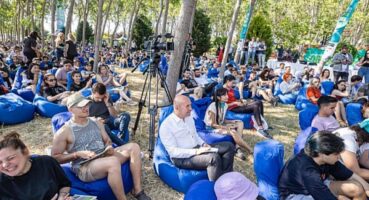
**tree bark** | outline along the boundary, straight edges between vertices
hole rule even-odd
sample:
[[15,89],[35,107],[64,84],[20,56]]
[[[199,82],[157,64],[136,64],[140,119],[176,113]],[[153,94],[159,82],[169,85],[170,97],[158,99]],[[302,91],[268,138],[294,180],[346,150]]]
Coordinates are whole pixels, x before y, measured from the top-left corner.
[[55,34],[55,19],[56,5],[56,1],[58,0],[51,0],[51,24],[50,22],[51,26],[51,42],[54,50],[55,46],[55,44],[54,37],[53,37]]
[[159,25],[160,21],[163,11],[163,0],[160,0],[160,9],[158,17],[155,28],[155,36],[159,35],[158,34]]
[[189,32],[190,36],[192,33],[192,32],[194,21],[196,9],[197,0],[195,1],[195,5],[193,9],[190,23]]
[[97,72],[97,68],[99,60],[100,46],[101,35],[102,15],[102,10],[104,2],[104,0],[99,0],[98,5],[98,10],[97,15],[96,26],[94,46],[94,67],[93,65],[94,72],[98,73]]
[[165,34],[166,32],[166,27],[168,14],[169,6],[169,0],[165,0],[165,9],[163,18],[162,23],[162,27],[161,34]]
[[105,17],[104,16],[104,21],[102,29],[102,33],[101,34],[103,35],[105,31],[106,24],[108,20],[110,13],[111,6],[112,4],[112,0],[110,0],[108,6]]
[[46,9],[46,0],[43,0],[42,3],[42,7],[41,22],[40,26],[41,34],[41,47],[42,51],[44,49],[45,41],[44,26],[45,11]]
[[67,18],[65,30],[65,35],[67,36],[69,32],[73,32],[71,30],[71,26],[73,18],[73,12],[74,8],[75,0],[70,0],[70,4],[69,5]]
[[34,19],[35,13],[35,4],[34,0],[31,0],[31,8],[30,12],[31,18],[31,25],[32,25],[31,29],[29,33],[32,31],[35,31],[36,26],[35,21],[35,17]]
[[82,46],[85,47],[86,43],[86,33],[87,19],[89,11],[89,1],[87,0],[85,0],[83,15],[83,23],[82,38]]
[[127,46],[127,50],[129,50],[131,48],[132,36],[133,31],[133,27],[136,21],[137,17],[140,7],[140,1],[136,1],[134,9],[134,13],[133,13],[131,25],[130,25],[129,29]]
[[186,41],[188,36],[188,32],[192,15],[193,10],[195,6],[195,0],[182,0],[182,4],[180,14],[176,25],[174,41],[174,51],[172,56],[170,62],[168,73],[166,81],[169,88],[170,94],[173,99],[176,92],[176,87],[182,59]]
[[224,51],[223,58],[219,75],[219,77],[223,80],[225,68],[225,66],[227,62],[229,50],[231,46],[232,42],[233,34],[237,20],[242,0],[237,0],[235,5],[233,15],[231,24],[229,29],[228,34],[226,45]]

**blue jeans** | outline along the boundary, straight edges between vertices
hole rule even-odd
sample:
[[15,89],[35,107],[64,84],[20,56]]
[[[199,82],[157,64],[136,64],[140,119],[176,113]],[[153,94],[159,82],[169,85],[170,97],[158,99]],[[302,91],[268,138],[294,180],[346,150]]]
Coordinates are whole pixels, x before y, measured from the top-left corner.
[[[129,129],[129,123],[131,118],[129,114],[130,113],[124,112],[122,114],[117,117],[116,118],[111,116],[105,120],[105,128],[107,132],[113,143],[114,143],[120,146],[124,144],[128,141],[124,141],[124,138],[128,138],[129,136],[129,132],[128,127]],[[119,136],[117,136],[111,133],[111,130],[119,130]]]
[[360,67],[360,69],[358,71],[358,75],[364,78],[362,79],[365,79],[365,84],[369,83],[369,67]]

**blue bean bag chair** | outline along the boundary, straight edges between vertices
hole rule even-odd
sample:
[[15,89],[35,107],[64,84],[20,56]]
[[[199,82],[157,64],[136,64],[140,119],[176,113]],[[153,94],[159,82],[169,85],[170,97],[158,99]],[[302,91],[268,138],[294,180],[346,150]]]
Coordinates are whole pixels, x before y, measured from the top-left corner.
[[310,102],[307,98],[306,91],[307,93],[307,89],[308,88],[304,87],[302,88],[301,88],[296,99],[295,108],[300,111],[301,110],[310,105],[312,105],[314,104]]
[[[247,90],[243,90],[243,99],[246,99],[250,97],[251,96],[251,92],[250,92]],[[240,95],[239,90],[234,90],[235,97],[236,99],[240,99]]]
[[36,111],[40,116],[48,118],[52,118],[55,115],[62,112],[66,112],[68,110],[66,106],[64,105],[57,104],[49,101],[44,97],[37,95],[36,96],[33,101],[33,103],[36,107]]
[[72,117],[72,113],[68,112],[61,112],[63,113],[59,113],[53,116],[51,120],[52,129],[53,133],[56,133],[65,123],[66,122]]
[[277,95],[279,98],[279,102],[283,104],[295,104],[297,99],[297,95],[290,93],[288,94],[281,94]]
[[14,84],[11,91],[16,94],[23,98],[25,100],[32,102],[35,96],[35,95],[31,89],[22,88],[22,72],[23,72],[27,69],[25,68],[19,67],[15,75]]
[[9,93],[0,96],[0,124],[6,124],[6,125],[22,123],[30,121],[34,118],[35,108],[35,106],[31,103],[25,100],[19,96],[15,94],[11,93]]
[[303,130],[301,130],[296,139],[294,146],[294,155],[295,155],[301,151],[301,149],[303,149],[305,145],[307,138],[311,135],[318,131],[318,129],[310,126],[310,127],[307,128]]
[[159,177],[162,181],[171,187],[175,190],[184,193],[186,193],[192,184],[200,180],[208,179],[207,170],[195,170],[181,169],[175,166],[171,161],[169,155],[166,150],[159,137],[158,136],[154,151],[153,162],[154,171]]
[[200,180],[193,184],[192,185],[189,189],[185,195],[184,200],[217,200],[217,198],[214,189],[214,184],[216,183],[208,180]]
[[243,122],[245,130],[246,129],[253,129],[253,125],[251,117],[252,117],[252,114],[242,114],[233,112],[228,110],[226,113],[225,118],[225,119],[230,120],[241,120]]
[[301,129],[301,130],[305,130],[306,128],[310,127],[313,119],[318,113],[319,109],[318,106],[312,104],[310,105],[299,112],[299,125]]
[[346,115],[349,126],[356,124],[364,120],[362,114],[361,109],[362,111],[362,105],[359,103],[349,103],[346,107]]
[[207,77],[210,78],[217,78],[219,73],[219,69],[218,68],[214,68],[212,67],[208,70],[208,74]]
[[322,95],[326,95],[326,96],[331,94],[334,88],[334,82],[330,81],[325,81],[321,82],[321,91]]
[[[92,182],[84,182],[82,181],[72,172],[70,164],[63,164],[62,167],[66,175],[71,182],[71,195],[78,194],[83,195],[87,194],[88,195],[97,196],[97,199],[102,200],[114,200],[116,199],[109,185],[108,184],[107,178],[100,179]],[[121,171],[124,188],[125,193],[127,193],[131,191],[133,187],[133,182],[132,177],[129,166],[129,162],[125,162],[121,167]]]
[[256,177],[259,190],[259,194],[268,200],[279,200],[278,184],[279,176],[284,164],[283,162],[284,154],[284,148],[283,144],[277,141],[273,140],[265,140],[256,144],[254,148],[254,169]]

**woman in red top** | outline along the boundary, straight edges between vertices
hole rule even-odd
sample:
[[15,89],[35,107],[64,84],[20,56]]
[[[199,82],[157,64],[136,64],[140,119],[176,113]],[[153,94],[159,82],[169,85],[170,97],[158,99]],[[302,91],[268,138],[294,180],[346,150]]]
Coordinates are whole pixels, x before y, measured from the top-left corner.
[[228,106],[228,110],[229,110],[236,113],[251,113],[254,115],[256,123],[254,127],[256,128],[258,133],[267,138],[272,138],[272,137],[263,127],[263,123],[261,118],[263,114],[263,105],[261,101],[255,101],[251,103],[247,103],[240,101],[236,99],[233,87],[236,86],[234,82],[235,78],[233,75],[229,75],[224,77],[224,83],[223,87],[227,89],[228,91],[228,103],[227,101]]
[[307,97],[312,103],[316,105],[318,100],[322,95],[320,89],[319,90],[320,83],[320,79],[316,77],[313,77],[315,78],[311,79],[309,86],[307,89]]

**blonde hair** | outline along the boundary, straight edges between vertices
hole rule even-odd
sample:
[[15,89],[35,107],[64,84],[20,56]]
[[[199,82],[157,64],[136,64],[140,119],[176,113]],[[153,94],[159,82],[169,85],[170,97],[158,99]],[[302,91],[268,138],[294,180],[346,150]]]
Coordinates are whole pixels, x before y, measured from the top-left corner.
[[64,42],[64,33],[63,32],[59,32],[57,35],[56,40],[55,38],[55,42],[56,46],[58,46],[62,43]]
[[68,40],[70,40],[74,42],[75,42],[75,38],[73,34],[72,33],[68,33]]

